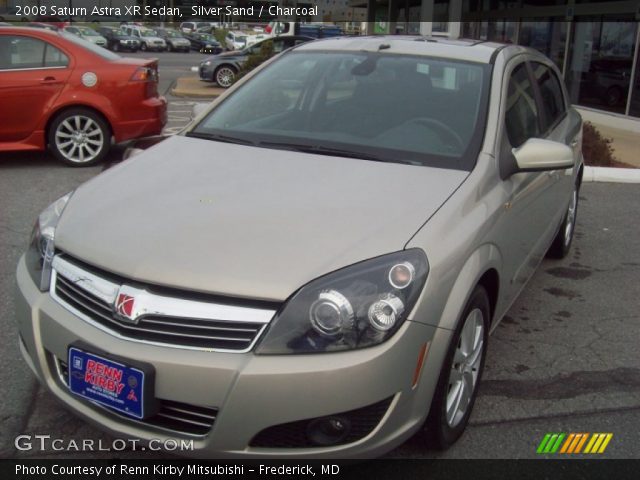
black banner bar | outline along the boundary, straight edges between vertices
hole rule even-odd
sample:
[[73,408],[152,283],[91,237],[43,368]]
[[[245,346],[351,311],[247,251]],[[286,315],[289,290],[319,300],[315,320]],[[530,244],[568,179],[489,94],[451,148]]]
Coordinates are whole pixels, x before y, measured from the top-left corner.
[[441,460],[383,459],[364,461],[231,461],[227,460],[213,461],[176,459],[172,460],[140,460],[110,459],[56,460],[50,459],[0,460],[0,476],[1,480],[16,479],[97,479],[106,480],[127,479],[144,480],[148,479],[161,480],[231,478],[252,480],[286,478],[324,480],[385,480],[389,479],[452,480],[472,479],[479,480],[513,479],[552,480],[612,479],[617,480],[637,479],[640,468],[640,460],[576,460],[572,459],[560,460],[551,459],[529,460]]

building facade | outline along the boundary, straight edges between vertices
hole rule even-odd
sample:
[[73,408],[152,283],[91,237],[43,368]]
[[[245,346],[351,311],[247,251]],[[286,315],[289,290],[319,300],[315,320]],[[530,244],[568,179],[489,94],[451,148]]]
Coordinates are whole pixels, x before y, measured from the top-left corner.
[[353,6],[366,6],[371,33],[443,35],[455,38],[463,37],[526,45],[543,52],[555,62],[562,72],[573,103],[586,109],[609,114],[624,120],[633,121],[634,130],[640,130],[640,67],[639,63],[640,39],[640,1],[548,0],[350,0]]

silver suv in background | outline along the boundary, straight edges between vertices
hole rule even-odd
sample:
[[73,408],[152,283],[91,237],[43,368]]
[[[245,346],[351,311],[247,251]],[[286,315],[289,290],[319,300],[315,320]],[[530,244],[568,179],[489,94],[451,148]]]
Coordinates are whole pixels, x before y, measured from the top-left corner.
[[141,42],[140,47],[142,51],[152,50],[159,51],[163,51],[167,49],[167,45],[164,39],[160,38],[154,30],[148,28],[136,26],[123,26],[122,29],[129,35],[136,38]]
[[309,42],[291,48],[251,72],[197,116],[187,129],[95,178],[53,203],[37,219],[29,249],[19,262],[17,310],[20,350],[32,370],[52,394],[83,418],[119,437],[195,439],[193,455],[205,457],[349,458],[379,456],[418,432],[426,445],[444,448],[458,440],[469,420],[485,362],[489,337],[545,255],[565,256],[572,242],[582,173],[581,118],[570,105],[557,68],[544,55],[527,48],[483,42],[405,37],[370,37]]

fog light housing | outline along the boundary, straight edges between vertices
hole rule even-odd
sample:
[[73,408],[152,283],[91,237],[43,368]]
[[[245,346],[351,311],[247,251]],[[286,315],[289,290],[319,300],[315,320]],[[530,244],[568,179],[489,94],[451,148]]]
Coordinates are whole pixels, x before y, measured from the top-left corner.
[[316,419],[310,422],[307,428],[307,437],[311,443],[320,446],[328,446],[341,443],[351,433],[351,422],[346,416],[338,415],[324,417]]

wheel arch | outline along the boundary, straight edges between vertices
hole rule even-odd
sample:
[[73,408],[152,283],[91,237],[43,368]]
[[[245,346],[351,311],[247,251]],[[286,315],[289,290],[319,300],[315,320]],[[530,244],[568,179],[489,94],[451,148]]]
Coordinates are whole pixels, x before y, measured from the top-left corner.
[[104,114],[101,110],[92,105],[80,103],[75,104],[69,104],[60,106],[50,114],[46,122],[44,131],[45,139],[45,146],[48,146],[48,139],[51,126],[57,117],[66,111],[78,108],[82,108],[90,110],[101,117],[105,122],[112,137],[114,134],[113,126],[108,116]]
[[500,275],[502,260],[499,250],[494,244],[483,244],[472,253],[460,270],[446,301],[439,324],[441,328],[454,330],[467,303],[473,291],[477,285],[481,285],[486,289],[489,296],[491,311],[491,324],[495,319],[499,307],[500,295]]

